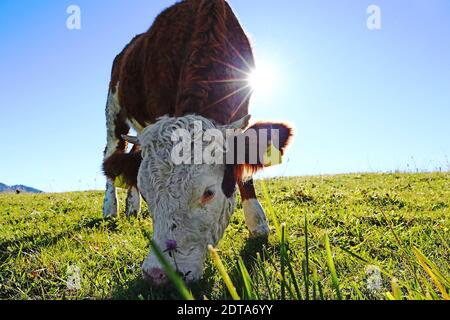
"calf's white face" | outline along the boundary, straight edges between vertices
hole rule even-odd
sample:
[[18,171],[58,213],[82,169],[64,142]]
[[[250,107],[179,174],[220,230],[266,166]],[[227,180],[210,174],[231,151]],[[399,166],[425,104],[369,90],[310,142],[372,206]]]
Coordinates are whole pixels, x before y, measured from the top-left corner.
[[[207,250],[208,244],[217,245],[229,223],[230,217],[234,210],[234,195],[228,199],[223,192],[221,185],[225,170],[219,166],[201,165],[195,168],[184,168],[178,167],[171,173],[167,175],[168,181],[172,180],[165,191],[154,191],[158,186],[158,182],[153,180],[147,181],[145,172],[148,167],[141,167],[142,177],[138,179],[140,187],[146,184],[143,193],[148,202],[150,209],[153,213],[154,230],[153,237],[154,242],[165,252],[167,260],[189,281],[199,279],[202,274],[203,264]],[[155,255],[151,253],[144,262],[143,269],[144,273],[156,282],[165,280],[159,263]]]
[[[201,121],[203,130],[214,129],[214,124],[204,118],[196,116],[188,116],[180,118],[162,118],[154,125],[147,127],[139,137],[143,157],[138,176],[138,188],[146,201],[153,216],[153,241],[164,253],[166,258],[184,277],[187,282],[201,278],[203,271],[203,264],[207,251],[207,246],[211,244],[215,246],[222,237],[234,210],[235,202],[235,194],[226,196],[222,187],[225,171],[225,164],[175,164],[170,157],[175,143],[172,139],[173,131],[179,129],[186,129],[193,135],[195,130],[193,124]],[[156,256],[151,252],[146,259],[142,268],[145,276],[157,284],[163,284],[166,280],[164,273]]]

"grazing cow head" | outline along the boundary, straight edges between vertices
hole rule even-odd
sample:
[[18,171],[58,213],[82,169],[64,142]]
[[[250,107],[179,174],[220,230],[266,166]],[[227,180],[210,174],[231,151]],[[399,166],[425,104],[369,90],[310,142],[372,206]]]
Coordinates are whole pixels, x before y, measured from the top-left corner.
[[[266,151],[269,144],[275,144],[282,154],[291,134],[291,129],[284,125],[267,123],[258,124],[243,132],[248,125],[249,116],[227,126],[217,126],[206,118],[194,115],[189,115],[178,118],[163,117],[154,124],[147,127],[137,138],[123,137],[131,143],[140,144],[142,151],[142,157],[137,180],[139,190],[147,203],[153,216],[153,241],[164,253],[167,259],[184,277],[188,281],[198,280],[202,275],[204,261],[208,245],[216,245],[222,237],[235,207],[236,182],[243,178],[244,172],[254,172],[259,168],[264,167],[263,156],[257,156],[251,164],[249,152],[252,144],[259,144],[261,140],[257,138],[244,139],[241,147],[234,147],[233,155],[227,159],[230,148],[218,143],[215,148],[206,149],[214,139],[204,139],[207,132],[219,132],[234,137],[229,141],[233,141],[250,129],[267,132],[271,137],[261,150]],[[157,284],[163,284],[167,279],[156,256],[151,251],[142,266],[144,275]],[[195,147],[189,148],[197,144],[202,152],[214,149],[210,154],[215,156],[222,152],[223,159],[215,158],[220,161],[205,161],[200,155],[200,161]],[[184,144],[179,141],[181,135],[175,136],[180,132],[184,132],[188,139]],[[273,128],[279,131],[278,142],[273,141]],[[185,162],[181,163],[178,157],[181,153]],[[234,163],[240,159],[240,164]],[[216,134],[215,139],[220,140]]]

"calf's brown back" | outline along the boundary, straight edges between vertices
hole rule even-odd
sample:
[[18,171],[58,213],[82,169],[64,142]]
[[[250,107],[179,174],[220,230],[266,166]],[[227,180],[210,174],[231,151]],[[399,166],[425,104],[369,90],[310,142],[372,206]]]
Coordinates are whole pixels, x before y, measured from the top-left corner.
[[246,78],[255,64],[250,43],[237,18],[225,0],[186,0],[178,3],[162,12],[148,31],[135,37],[116,58],[114,62],[110,87],[111,92],[115,93],[118,86],[119,102],[121,106],[120,119],[133,119],[143,127],[154,122],[163,115],[178,116],[189,114],[197,114],[221,124],[227,124],[237,120],[248,114],[248,108],[251,91]]

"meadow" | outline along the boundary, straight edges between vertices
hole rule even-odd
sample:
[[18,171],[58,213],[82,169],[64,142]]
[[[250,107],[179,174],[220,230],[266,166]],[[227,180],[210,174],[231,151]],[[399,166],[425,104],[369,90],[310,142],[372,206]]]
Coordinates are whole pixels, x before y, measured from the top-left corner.
[[[152,224],[146,207],[139,217],[105,220],[101,219],[102,192],[84,192],[61,194],[0,194],[0,299],[174,299],[185,298],[187,293],[196,299],[363,299],[450,299],[450,173],[392,173],[388,174],[360,174],[272,179],[256,182],[261,201],[267,213],[272,230],[269,239],[249,239],[239,198],[236,211],[224,237],[218,246],[206,260],[204,279],[191,285],[183,292],[184,285],[180,283],[161,289],[151,287],[141,279],[140,267],[149,249],[152,230]],[[121,192],[122,213],[125,194]]]

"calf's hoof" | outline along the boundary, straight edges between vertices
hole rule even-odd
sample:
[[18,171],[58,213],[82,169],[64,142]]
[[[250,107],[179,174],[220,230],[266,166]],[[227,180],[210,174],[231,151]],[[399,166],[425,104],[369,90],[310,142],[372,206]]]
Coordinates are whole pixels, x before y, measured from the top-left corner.
[[259,226],[253,230],[250,231],[250,238],[254,239],[263,238],[268,238],[270,233],[270,229],[268,225],[266,224]]
[[113,204],[107,203],[106,200],[103,206],[103,218],[107,219],[110,218],[115,218],[119,215],[118,214],[117,204]]
[[142,271],[144,280],[148,282],[150,284],[154,286],[159,287],[165,286],[168,282],[168,278],[166,274],[163,269],[159,268],[152,268],[148,270],[149,271],[143,269]]

